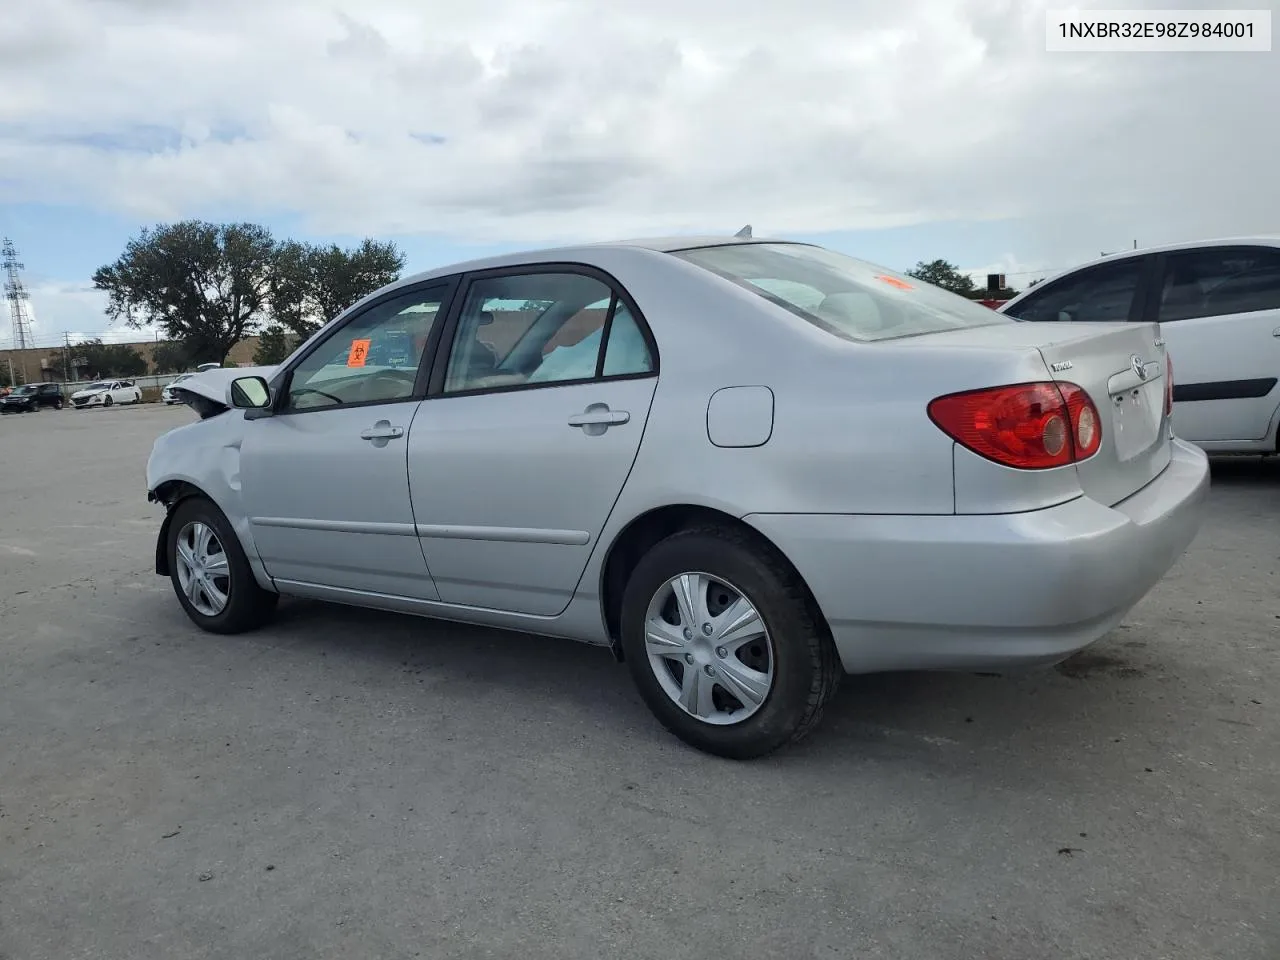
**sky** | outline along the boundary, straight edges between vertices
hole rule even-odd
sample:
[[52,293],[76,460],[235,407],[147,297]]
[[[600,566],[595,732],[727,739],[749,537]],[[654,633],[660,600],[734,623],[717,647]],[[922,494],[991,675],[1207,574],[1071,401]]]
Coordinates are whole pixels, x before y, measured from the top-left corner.
[[[569,242],[690,233],[730,234],[750,222],[756,235],[813,241],[897,269],[942,257],[975,274],[1005,272],[1012,286],[1114,250],[1174,241],[1280,231],[1280,120],[1280,53],[1048,53],[1044,11],[1053,7],[1190,8],[1176,0],[1070,4],[1016,0],[672,0],[286,0],[4,0],[0,44],[0,229],[21,251],[37,343],[61,342],[64,334],[137,340],[137,334],[109,327],[90,277],[145,226],[188,218],[263,223],[281,237],[354,244],[365,235],[398,243],[412,273],[485,253]],[[0,348],[11,344],[10,318],[0,310]]]

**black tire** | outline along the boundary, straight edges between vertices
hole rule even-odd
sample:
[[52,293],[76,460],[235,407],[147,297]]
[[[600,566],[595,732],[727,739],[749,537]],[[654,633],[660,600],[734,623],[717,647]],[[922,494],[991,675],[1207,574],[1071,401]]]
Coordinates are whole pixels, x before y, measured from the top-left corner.
[[63,409],[64,404],[62,400],[60,399],[53,404],[54,410],[59,410]]
[[103,407],[109,407],[113,405],[113,398],[108,394],[104,399]]
[[[175,507],[169,524],[166,547],[171,582],[180,603],[190,619],[204,631],[221,634],[236,634],[255,629],[269,621],[278,603],[279,595],[258,585],[241,544],[224,515],[216,505],[204,497],[190,497],[183,500]],[[186,595],[179,579],[177,549],[178,539],[185,527],[192,522],[202,522],[213,529],[228,560],[228,602],[218,614],[209,616],[196,609]]]
[[[625,658],[642,699],[665,727],[683,741],[703,751],[726,758],[744,760],[760,757],[803,738],[817,725],[844,672],[828,628],[798,575],[771,546],[745,532],[713,526],[676,532],[653,547],[639,562],[625,587],[621,615],[621,640]],[[690,715],[669,697],[655,675],[646,650],[645,619],[650,599],[670,578],[696,570],[732,583],[755,607],[773,641],[774,682],[771,691],[755,713],[735,725],[714,725]]]

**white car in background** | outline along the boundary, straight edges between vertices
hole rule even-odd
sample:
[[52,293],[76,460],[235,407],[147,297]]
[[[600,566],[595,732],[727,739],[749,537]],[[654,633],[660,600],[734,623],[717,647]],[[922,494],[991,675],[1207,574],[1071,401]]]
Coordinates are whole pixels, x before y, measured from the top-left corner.
[[94,382],[72,394],[71,402],[74,409],[82,409],[88,407],[109,407],[118,403],[140,403],[142,395],[141,391],[132,380],[118,380],[110,381],[105,380]]
[[[1063,272],[1029,289],[1000,308],[1001,312],[1022,321],[1157,323],[1173,367],[1174,428],[1178,436],[1212,453],[1278,453],[1277,433],[1280,426],[1280,235],[1166,245],[1109,256]],[[1155,356],[1134,357],[1135,369],[1141,360],[1148,376],[1159,375]]]
[[183,402],[174,392],[175,387],[194,376],[196,374],[188,372],[179,375],[162,389],[162,400],[167,406]]

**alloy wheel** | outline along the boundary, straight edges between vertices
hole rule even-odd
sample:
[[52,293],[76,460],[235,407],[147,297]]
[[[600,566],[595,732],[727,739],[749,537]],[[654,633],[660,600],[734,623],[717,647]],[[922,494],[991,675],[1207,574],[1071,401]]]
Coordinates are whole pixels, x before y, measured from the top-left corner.
[[227,605],[231,588],[229,563],[224,549],[213,528],[204,522],[193,521],[186,524],[179,533],[176,542],[176,571],[181,589],[193,608],[205,616],[217,616]]

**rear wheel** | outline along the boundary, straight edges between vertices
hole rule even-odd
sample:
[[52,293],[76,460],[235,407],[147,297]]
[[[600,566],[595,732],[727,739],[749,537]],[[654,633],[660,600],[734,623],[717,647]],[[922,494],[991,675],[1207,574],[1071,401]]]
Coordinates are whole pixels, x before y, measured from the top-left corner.
[[639,562],[624,591],[621,622],[622,646],[634,680],[649,708],[672,733],[691,745],[713,754],[740,760],[758,757],[805,736],[818,722],[843,673],[828,631],[797,575],[775,551],[738,531],[711,527],[678,532],[655,546]]
[[224,515],[212,502],[202,497],[193,497],[179,502],[170,521],[167,548],[171,581],[182,607],[193,622],[206,631],[225,634],[239,633],[256,628],[269,619],[279,599],[278,594],[263,589],[257,584],[244,551]]

